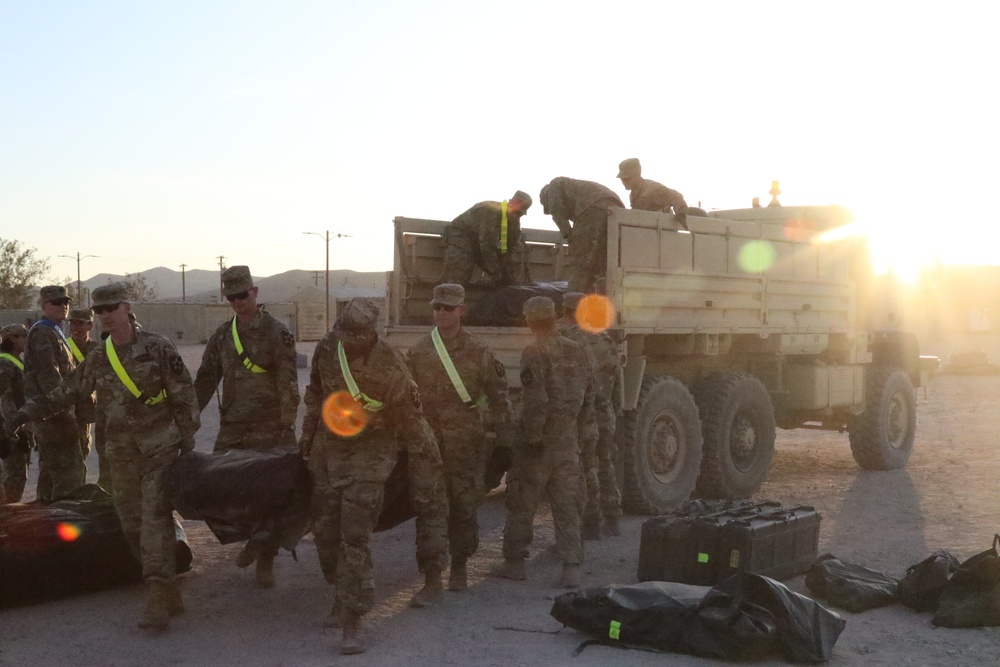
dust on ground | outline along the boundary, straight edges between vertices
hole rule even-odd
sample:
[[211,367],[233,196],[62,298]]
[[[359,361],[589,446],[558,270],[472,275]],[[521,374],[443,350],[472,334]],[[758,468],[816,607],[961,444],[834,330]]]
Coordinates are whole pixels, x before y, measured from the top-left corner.
[[[257,589],[251,568],[239,571],[233,563],[240,545],[221,546],[201,522],[184,521],[195,559],[192,571],[180,577],[186,609],[163,634],[141,631],[133,625],[141,608],[143,588],[138,585],[0,612],[0,665],[191,666],[195,665],[296,666],[343,664],[417,667],[445,665],[513,667],[535,665],[700,665],[727,664],[698,658],[592,646],[575,658],[571,654],[586,637],[557,623],[549,615],[560,565],[545,549],[554,541],[547,512],[538,517],[528,582],[511,582],[487,577],[486,570],[499,559],[503,519],[503,494],[493,493],[480,511],[482,545],[470,565],[470,589],[462,593],[445,592],[438,605],[412,610],[406,603],[421,584],[414,557],[413,521],[374,537],[377,607],[365,620],[369,652],[357,657],[336,654],[340,632],[320,626],[332,603],[331,589],[322,578],[311,536],[298,545],[297,561],[285,551],[275,560],[276,588]],[[814,506],[822,513],[820,550],[897,576],[937,548],[946,548],[962,559],[989,547],[993,534],[1000,531],[1000,453],[998,449],[1000,376],[938,376],[930,385],[925,403],[921,389],[915,451],[906,470],[867,473],[855,466],[845,434],[803,430],[779,432],[773,470],[757,497]],[[834,650],[830,665],[996,665],[1000,629],[947,629],[931,627],[930,616],[896,605],[859,614],[842,613],[848,624]],[[645,517],[624,517],[622,536],[588,543],[583,586],[635,582],[640,529]],[[215,404],[206,408],[197,448],[209,452],[219,423]],[[203,346],[183,346],[181,351],[190,369],[197,369]],[[795,590],[806,592],[801,576],[788,582]],[[89,480],[96,478],[96,461],[91,456]],[[299,351],[311,355],[313,345],[300,343]],[[299,382],[304,386],[308,372],[302,369]],[[776,659],[752,664],[781,665]],[[34,498],[32,478],[27,499]]]

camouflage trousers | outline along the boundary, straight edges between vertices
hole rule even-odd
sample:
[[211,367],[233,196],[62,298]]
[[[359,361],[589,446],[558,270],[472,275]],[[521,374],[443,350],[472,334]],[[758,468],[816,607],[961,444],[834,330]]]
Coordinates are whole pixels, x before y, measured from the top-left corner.
[[374,588],[371,540],[382,508],[385,482],[392,470],[397,457],[394,438],[382,437],[366,441],[363,437],[350,442],[347,449],[332,436],[317,435],[318,447],[314,444],[309,464],[314,483],[312,509],[314,539],[325,581],[336,586],[337,602],[345,608],[364,615],[374,607]]
[[99,414],[94,426],[94,447],[97,453],[99,474],[97,484],[110,493],[113,493],[113,484],[110,465],[106,453],[107,446],[106,441],[106,433],[105,418]]
[[81,453],[77,423],[71,411],[57,414],[47,420],[32,423],[37,445],[39,469],[37,491],[37,498],[43,501],[49,501],[76,489],[86,483],[86,467]]
[[244,449],[261,451],[276,448],[293,453],[298,451],[293,428],[274,420],[255,422],[222,422],[215,443],[213,451],[218,452],[226,451],[230,449]]
[[134,440],[123,438],[108,443],[106,451],[110,465],[113,484],[113,501],[126,539],[133,553],[141,563],[143,578],[148,581],[171,582],[176,572],[176,540],[171,507],[163,486],[164,471],[178,456],[177,450],[164,452],[154,456],[142,454]]
[[616,418],[611,409],[598,415],[597,433],[592,437],[588,437],[581,447],[581,462],[585,484],[580,485],[586,499],[582,503],[583,521],[585,525],[598,525],[601,515],[606,519],[621,517],[622,511],[615,464],[617,453],[615,438]]
[[423,573],[433,569],[443,570],[446,564],[446,555],[448,544],[448,500],[441,454],[435,441],[428,439],[427,444],[419,443],[408,447],[408,466],[411,501],[416,511],[416,558],[419,571]]
[[506,508],[507,512],[503,543],[503,555],[506,560],[518,560],[528,557],[528,548],[533,538],[533,520],[542,497],[547,495],[552,511],[558,556],[564,564],[582,564],[584,555],[580,527],[581,518],[579,502],[581,498],[580,459],[575,447],[553,450],[547,446],[542,456],[535,458],[525,456],[522,450],[515,450],[512,468],[507,474]]
[[479,530],[477,512],[485,494],[485,450],[486,440],[481,428],[458,431],[440,431],[436,434],[441,447],[447,496],[447,538],[451,557],[466,560],[477,552],[479,544]]
[[15,439],[11,453],[7,458],[0,460],[0,504],[20,502],[27,479],[27,470],[30,454],[30,448],[33,443],[32,436],[28,434],[22,434]]
[[569,291],[593,293],[597,286],[597,278],[606,275],[607,265],[607,231],[608,209],[600,206],[595,206],[582,213],[575,222],[570,233],[568,251],[571,261],[569,284]]

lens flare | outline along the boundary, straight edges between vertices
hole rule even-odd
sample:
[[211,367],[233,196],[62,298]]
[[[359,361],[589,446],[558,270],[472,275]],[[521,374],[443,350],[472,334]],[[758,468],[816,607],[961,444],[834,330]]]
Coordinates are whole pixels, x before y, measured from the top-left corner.
[[368,421],[368,415],[361,405],[347,391],[339,391],[328,396],[324,403],[322,412],[323,420],[331,432],[342,437],[352,437],[358,435],[365,427]]
[[791,241],[798,242],[808,241],[813,234],[811,221],[803,219],[794,219],[789,221],[784,225],[783,230],[785,238]]
[[750,273],[763,273],[772,267],[776,258],[776,251],[772,245],[766,241],[759,240],[755,240],[747,243],[740,249],[737,260],[741,269]]
[[65,542],[72,542],[78,539],[81,533],[80,529],[77,525],[69,523],[59,523],[56,527],[56,531],[59,537]]
[[579,301],[575,313],[575,319],[580,328],[591,333],[598,333],[606,330],[613,324],[615,312],[614,306],[607,297],[597,294],[590,294],[585,296]]

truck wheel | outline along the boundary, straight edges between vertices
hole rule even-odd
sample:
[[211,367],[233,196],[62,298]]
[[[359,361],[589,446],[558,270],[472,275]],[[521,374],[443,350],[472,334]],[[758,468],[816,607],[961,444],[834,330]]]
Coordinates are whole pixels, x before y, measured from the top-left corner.
[[769,393],[761,381],[752,375],[742,372],[728,371],[709,375],[696,388],[696,399],[701,417],[704,441],[704,453],[696,490],[699,495],[712,498],[738,498],[750,496],[763,484],[773,460],[775,441],[775,416]]
[[702,455],[702,437],[696,404],[688,389],[675,378],[654,375],[643,378],[636,409],[626,413],[617,429],[619,445],[623,452],[624,466],[623,505],[626,511],[637,514],[662,514],[687,500],[695,486]]
[[853,456],[861,468],[871,470],[901,469],[907,462],[913,449],[916,421],[916,406],[914,390],[911,381],[903,369],[891,366],[877,365],[868,368],[866,375],[866,398],[864,412],[853,417],[849,424],[849,440]]

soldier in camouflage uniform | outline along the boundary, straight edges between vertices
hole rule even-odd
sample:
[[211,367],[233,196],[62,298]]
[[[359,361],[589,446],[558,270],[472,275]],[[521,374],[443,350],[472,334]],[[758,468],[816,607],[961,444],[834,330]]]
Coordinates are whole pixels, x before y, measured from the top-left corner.
[[[453,220],[443,231],[446,243],[445,258],[445,277],[448,283],[469,283],[476,266],[482,269],[484,283],[491,285],[508,285],[516,283],[516,264],[515,259],[520,242],[520,220],[532,203],[531,196],[518,190],[509,202],[484,201],[475,205]],[[506,216],[506,230],[503,223]],[[506,215],[503,209],[506,205]]]
[[[68,314],[70,299],[64,287],[53,285],[41,288],[39,303],[44,316],[29,329],[24,355],[25,401],[43,404],[49,402],[49,394],[57,389],[62,381],[70,376],[78,365],[61,327]],[[68,407],[33,425],[39,458],[37,498],[43,501],[50,501],[83,485],[86,480],[86,468],[79,442],[79,430],[74,405]]]
[[[372,576],[371,536],[381,511],[384,485],[397,460],[397,437],[404,445],[412,441],[422,444],[408,447],[431,456],[437,451],[432,432],[423,417],[418,392],[401,354],[377,335],[378,306],[369,298],[354,298],[347,304],[331,331],[318,343],[312,361],[310,379],[305,395],[306,414],[299,444],[302,455],[310,459],[310,468],[314,478],[313,531],[324,578],[336,587],[336,599],[326,625],[343,627],[341,654],[361,653],[365,648],[359,635],[361,618],[374,606],[374,584]],[[353,395],[367,417],[367,425],[354,436],[341,436],[321,427],[324,401],[337,391]],[[440,456],[436,463],[438,484],[442,475]]]
[[[24,394],[23,364],[21,357],[25,347],[28,330],[23,324],[11,324],[0,329],[0,417],[8,421],[25,403]],[[8,442],[9,450],[1,453],[0,469],[0,504],[20,502],[27,479],[27,470],[32,444],[32,435],[23,430],[19,435]]]
[[[448,523],[448,541],[451,558],[449,590],[460,591],[467,589],[467,560],[477,551],[479,543],[477,511],[486,491],[484,477],[487,454],[483,421],[479,407],[480,397],[486,398],[498,436],[509,437],[512,417],[505,370],[486,343],[474,337],[462,328],[461,321],[465,313],[465,290],[460,284],[441,284],[434,288],[431,303],[434,313],[435,331],[415,342],[408,352],[408,365],[420,392],[425,417],[433,430],[439,444],[444,465],[447,493]],[[451,365],[458,377],[453,379],[444,360]]]
[[[94,325],[93,312],[89,309],[71,309],[67,319],[69,323],[70,335],[67,340],[72,353],[78,364],[82,363],[86,356],[91,350],[100,345],[99,341],[92,339],[90,335]],[[97,446],[97,430],[96,417],[93,397],[86,397],[76,407],[80,443],[82,455],[85,461],[90,453],[93,441],[98,450],[99,470],[103,473],[106,482],[109,476],[106,460],[103,455],[104,445],[103,441]],[[91,423],[95,424],[93,439],[91,432]],[[107,489],[99,478],[98,484]]]
[[44,419],[47,415],[96,392],[97,408],[107,422],[107,452],[113,479],[113,500],[127,541],[141,565],[149,596],[138,625],[143,628],[166,628],[170,616],[183,612],[183,604],[175,580],[175,537],[171,508],[163,487],[163,471],[182,453],[193,449],[200,421],[197,401],[189,373],[174,345],[166,337],[137,328],[127,319],[131,308],[124,283],[113,283],[93,290],[93,309],[101,319],[102,329],[110,334],[103,345],[90,354],[72,376],[49,394],[47,402],[30,404],[18,412],[9,428],[15,428],[27,419]]
[[545,214],[551,215],[565,239],[569,241],[569,253],[572,263],[569,287],[571,291],[590,292],[595,291],[598,278],[606,275],[607,251],[607,226],[609,207],[624,207],[619,197],[612,190],[598,183],[557,176],[541,190],[540,198]]
[[590,359],[582,345],[560,335],[556,328],[554,304],[548,297],[533,297],[524,304],[525,317],[536,339],[522,352],[520,377],[522,385],[521,443],[514,451],[512,467],[507,476],[506,519],[503,543],[504,564],[492,572],[498,576],[518,580],[527,578],[524,563],[533,535],[533,521],[538,504],[544,494],[548,497],[552,510],[558,556],[564,564],[558,586],[569,588],[579,587],[584,554],[580,530],[581,466],[579,452],[579,436],[594,428],[594,385]]
[[[200,409],[204,409],[216,393],[221,380],[220,429],[213,449],[218,452],[234,449],[265,450],[275,448],[290,452],[297,450],[294,429],[300,400],[294,338],[287,328],[257,304],[258,287],[254,285],[249,268],[241,265],[228,268],[222,275],[223,293],[232,306],[235,316],[218,327],[207,344],[194,384]],[[244,568],[256,561],[256,580],[260,587],[274,586],[273,563],[278,547],[267,526],[260,526],[237,558],[237,565]]]
[[560,334],[584,345],[594,365],[596,430],[588,433],[586,439],[581,442],[581,455],[585,479],[586,500],[582,530],[584,539],[601,539],[600,516],[604,517],[604,533],[613,536],[620,535],[621,502],[615,466],[617,451],[615,440],[616,416],[622,412],[621,367],[617,346],[606,332],[592,333],[582,330],[575,318],[576,306],[585,295],[577,291],[563,294],[563,319],[560,323]]
[[651,211],[673,212],[676,220],[686,227],[685,213],[688,207],[682,194],[659,183],[642,177],[640,161],[636,158],[625,159],[620,163],[618,177],[629,192],[630,204],[632,209]]

